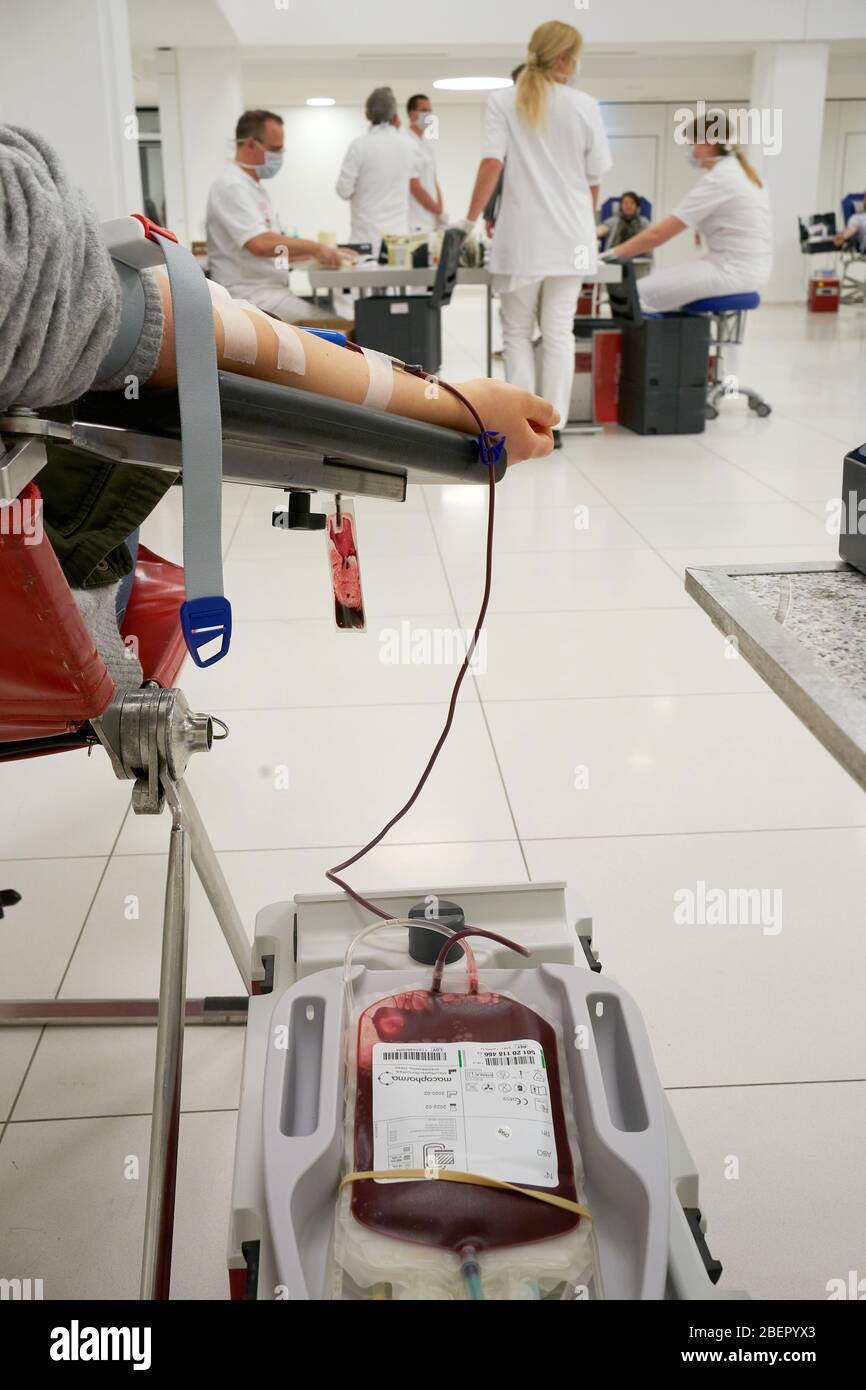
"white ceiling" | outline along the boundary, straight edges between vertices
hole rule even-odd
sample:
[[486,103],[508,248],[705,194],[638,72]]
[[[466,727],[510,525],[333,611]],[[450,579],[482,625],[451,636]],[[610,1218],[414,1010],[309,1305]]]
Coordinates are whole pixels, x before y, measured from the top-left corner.
[[[754,42],[731,42],[730,33],[744,32],[731,22],[732,7],[763,15],[762,25],[789,23],[793,12],[801,17],[812,0],[727,0],[723,8],[668,0],[663,11],[640,0],[639,10],[652,10],[670,26],[674,8],[699,16],[725,9],[724,39],[694,38],[688,43],[660,42],[656,24],[653,42],[621,39],[634,28],[621,23],[616,38],[592,42],[592,18],[600,13],[631,15],[636,0],[612,0],[585,8],[574,0],[542,0],[519,0],[393,0],[128,0],[138,104],[156,102],[155,52],[158,47],[231,47],[240,49],[244,98],[250,104],[289,106],[302,103],[311,95],[330,95],[340,104],[362,105],[372,86],[390,84],[401,98],[416,90],[428,90],[437,77],[508,73],[523,58],[528,28],[540,19],[565,14],[587,33],[581,82],[590,93],[605,101],[691,100],[711,90],[745,100],[750,90]],[[864,39],[831,42],[829,97],[866,97],[866,2],[855,0],[863,20]],[[476,103],[486,98],[470,93],[436,93],[440,105]],[[465,19],[448,29],[441,16],[457,2]],[[496,41],[478,42],[494,10]],[[826,12],[849,0],[820,0]]]

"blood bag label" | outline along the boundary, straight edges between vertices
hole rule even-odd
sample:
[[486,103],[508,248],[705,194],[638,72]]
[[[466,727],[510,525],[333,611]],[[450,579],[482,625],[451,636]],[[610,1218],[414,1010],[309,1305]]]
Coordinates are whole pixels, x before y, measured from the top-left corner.
[[373,1093],[374,1168],[381,1170],[451,1168],[514,1183],[553,1188],[559,1186],[558,1162],[551,1107],[550,1083],[542,1046],[532,1039],[491,1043],[417,1043],[403,1048],[377,1042],[373,1048],[372,1086]]

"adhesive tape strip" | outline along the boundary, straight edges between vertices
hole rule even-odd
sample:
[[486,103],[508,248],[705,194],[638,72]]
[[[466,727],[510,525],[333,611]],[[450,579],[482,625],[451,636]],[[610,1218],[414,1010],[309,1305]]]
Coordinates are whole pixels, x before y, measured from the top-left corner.
[[277,366],[279,370],[299,375],[305,375],[305,358],[302,335],[290,325],[264,312],[257,306],[245,300],[236,300],[236,305],[259,319],[268,326],[277,338]]
[[244,364],[254,364],[257,358],[258,346],[255,327],[248,316],[237,302],[229,300],[226,302],[219,299],[214,306],[223,326],[224,332],[224,356],[228,359]]
[[393,393],[394,379],[393,366],[391,360],[387,355],[377,351],[362,347],[361,350],[367,362],[369,371],[369,380],[367,392],[363,404],[368,407],[382,410],[386,409]]

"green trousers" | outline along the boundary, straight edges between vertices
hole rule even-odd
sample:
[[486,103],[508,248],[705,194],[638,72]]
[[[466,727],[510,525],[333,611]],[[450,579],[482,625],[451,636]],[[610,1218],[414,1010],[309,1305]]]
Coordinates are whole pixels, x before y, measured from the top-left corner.
[[63,444],[47,443],[48,464],[34,479],[43,497],[43,525],[69,584],[76,588],[91,588],[118,582],[131,572],[132,560],[125,541],[153,509],[178,476],[151,469],[85,458],[77,451]]

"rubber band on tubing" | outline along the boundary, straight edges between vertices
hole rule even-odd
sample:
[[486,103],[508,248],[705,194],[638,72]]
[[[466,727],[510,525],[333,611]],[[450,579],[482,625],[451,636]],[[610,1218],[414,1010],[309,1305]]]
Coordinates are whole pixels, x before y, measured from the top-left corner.
[[536,1189],[526,1188],[485,1176],[451,1169],[433,1168],[376,1170],[351,1172],[343,1176],[340,1185],[340,1192],[349,1184],[360,1181],[373,1180],[377,1181],[415,1179],[445,1181],[477,1185],[511,1192],[535,1199],[575,1214],[592,1221],[592,1214],[586,1206],[555,1194]]
[[390,357],[378,351],[361,346],[361,351],[367,362],[369,373],[369,380],[367,392],[362,404],[368,407],[383,410],[387,408],[393,392],[394,380],[393,366]]

